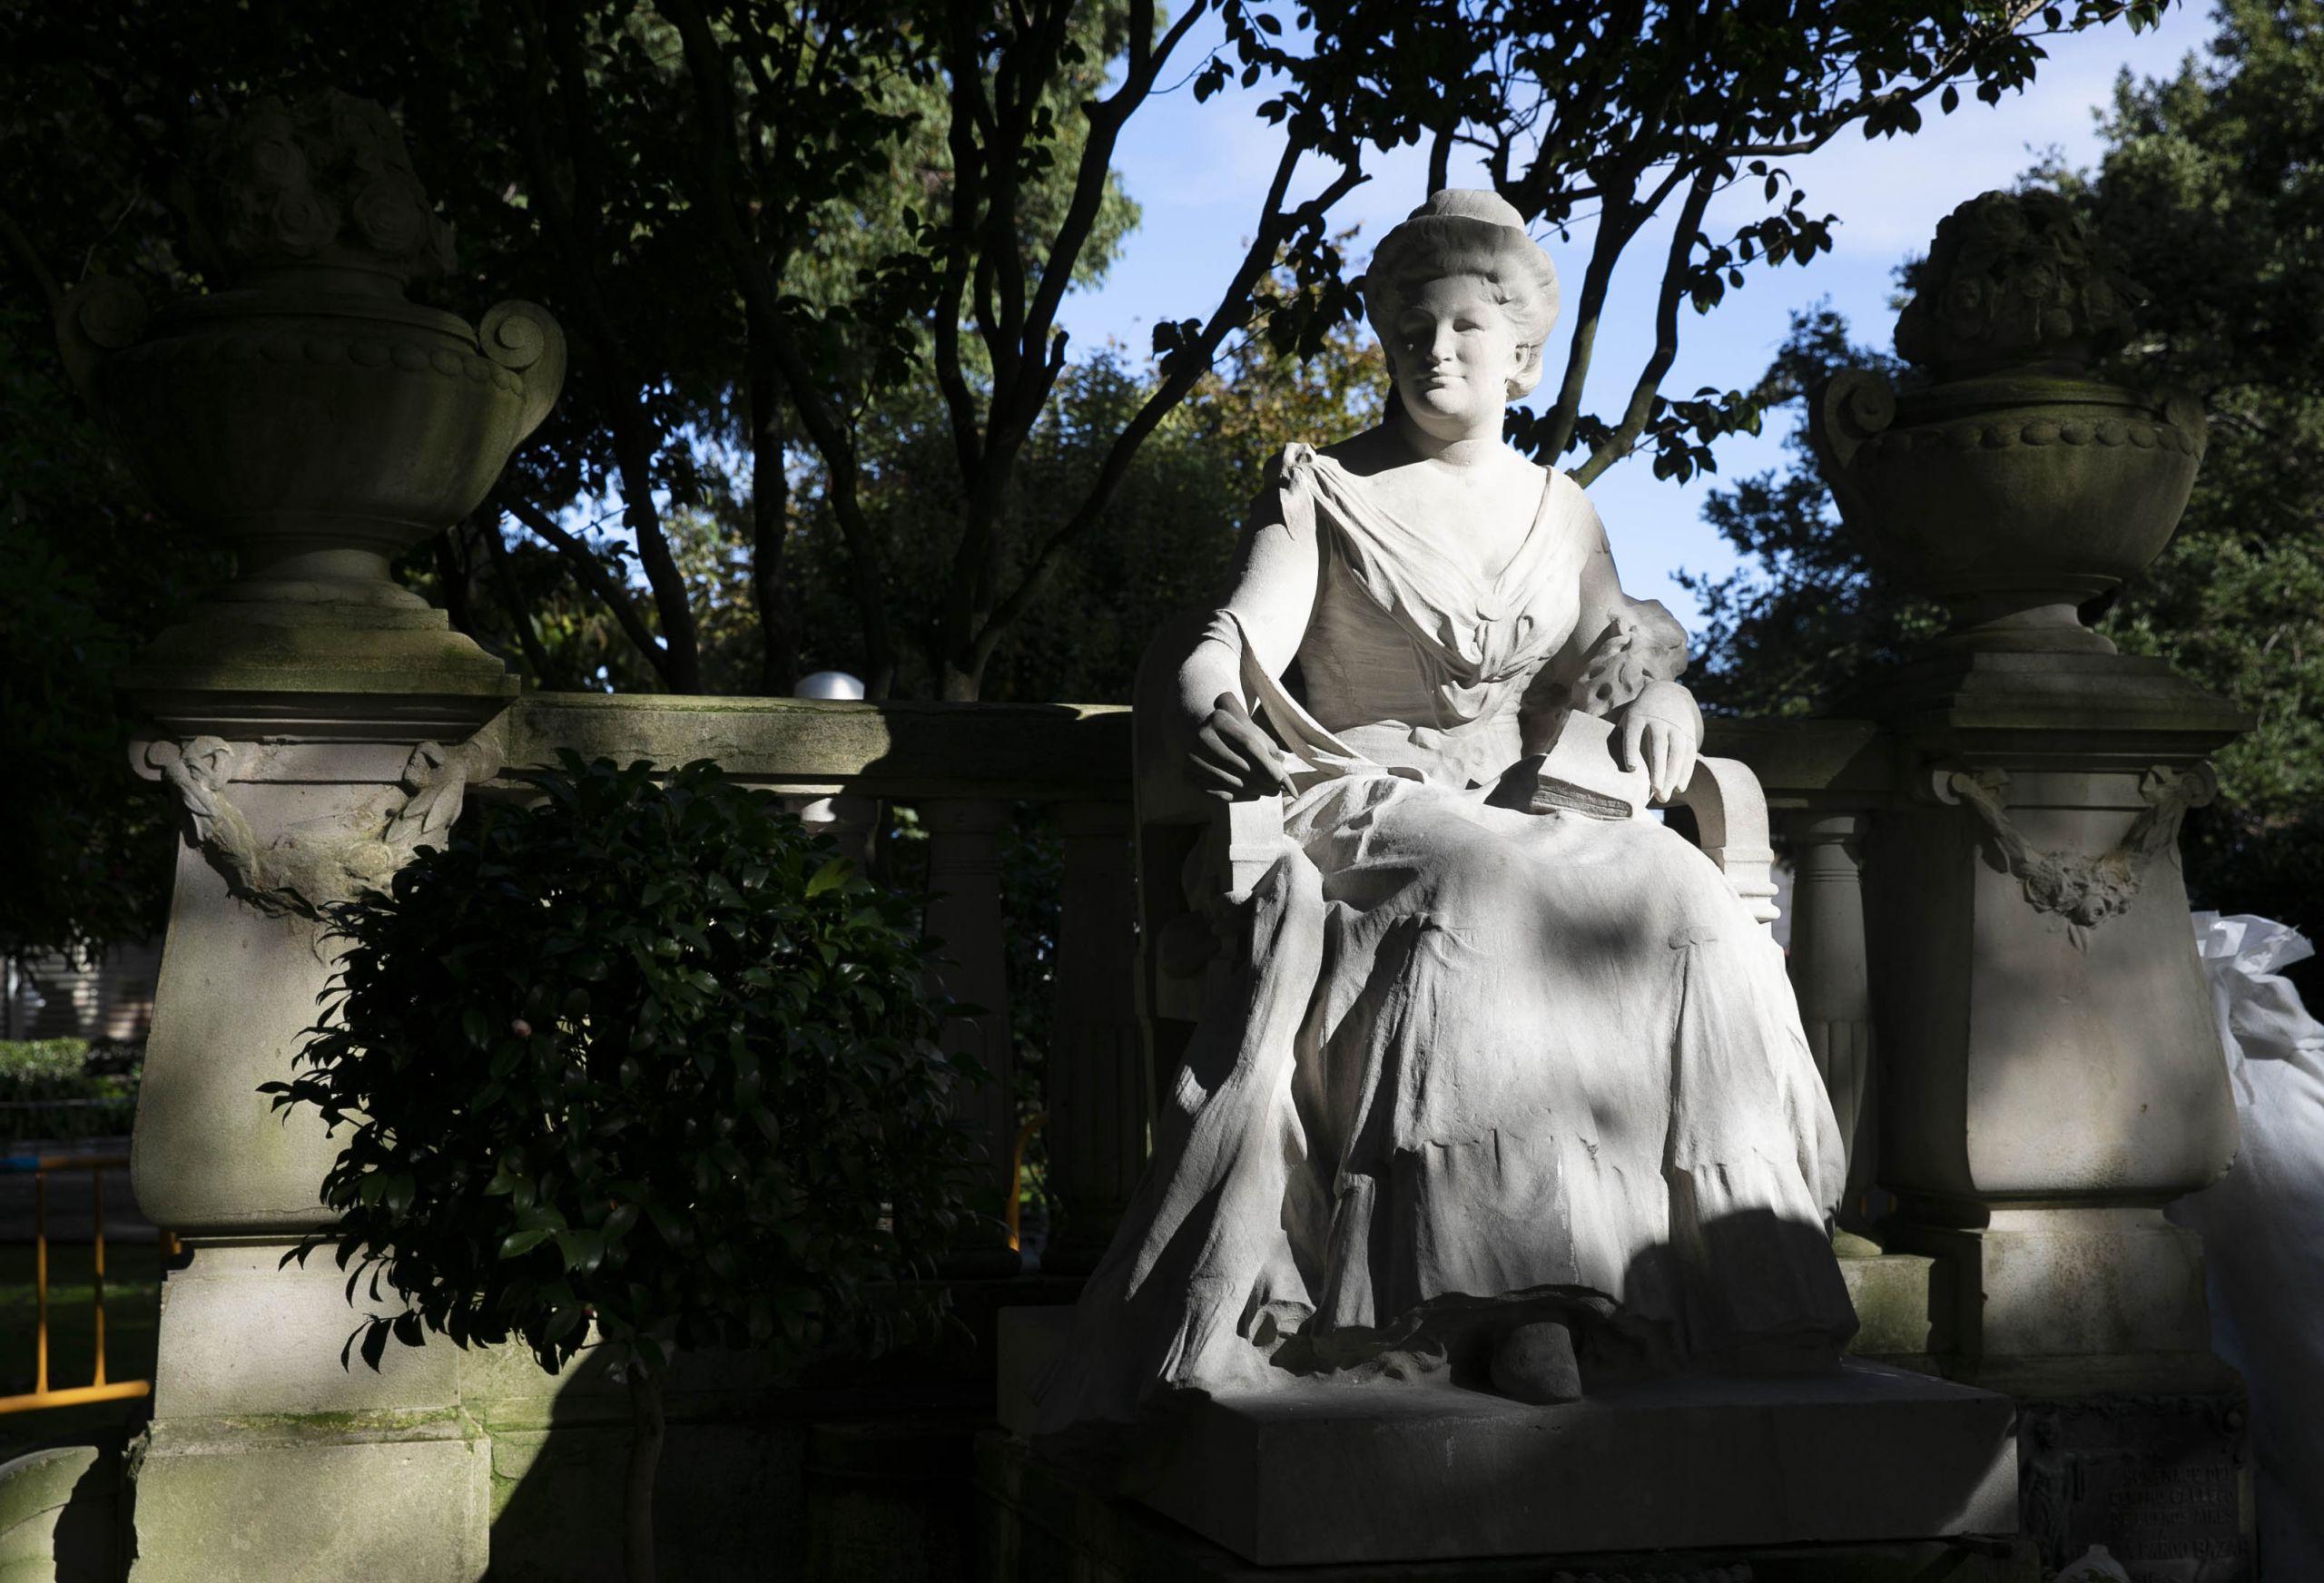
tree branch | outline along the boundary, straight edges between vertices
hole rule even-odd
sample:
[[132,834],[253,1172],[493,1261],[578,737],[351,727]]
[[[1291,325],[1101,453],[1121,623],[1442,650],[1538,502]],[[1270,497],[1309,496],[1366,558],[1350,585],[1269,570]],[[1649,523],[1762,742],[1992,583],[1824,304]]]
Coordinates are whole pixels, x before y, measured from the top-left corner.
[[606,606],[625,635],[640,651],[666,686],[673,686],[670,655],[646,626],[634,601],[606,575],[604,565],[579,538],[568,533],[540,507],[505,488],[497,488],[489,499],[560,554],[583,586]]
[[714,36],[695,0],[666,0],[661,8],[679,29],[696,102],[707,211],[749,316],[827,470],[827,496],[847,546],[851,581],[864,630],[871,695],[882,697],[892,682],[894,666],[877,541],[861,502],[861,468],[848,423],[824,397],[808,359],[793,336],[777,279],[767,259],[752,244],[733,177],[737,158],[730,132],[734,122],[730,91]]
[[577,680],[553,664],[535,628],[531,611],[527,608],[508,563],[507,552],[497,520],[487,524],[484,537],[489,569],[520,648],[540,687],[578,691]]
[[1042,543],[1020,584],[996,605],[971,640],[974,663],[980,670],[1004,632],[1021,617],[1048,578],[1063,551],[1093,528],[1114,497],[1145,439],[1205,374],[1227,335],[1247,321],[1250,295],[1258,280],[1274,265],[1283,242],[1302,227],[1318,225],[1338,201],[1366,179],[1354,162],[1344,162],[1340,172],[1323,192],[1287,213],[1281,207],[1302,150],[1295,143],[1286,147],[1271,183],[1265,218],[1214,313],[1194,341],[1181,348],[1181,358],[1110,445],[1096,480],[1072,515]]
[[1635,382],[1622,418],[1614,430],[1573,475],[1577,483],[1586,486],[1623,456],[1637,440],[1651,415],[1659,384],[1674,360],[1679,343],[1679,308],[1685,291],[1685,277],[1707,206],[1719,184],[1716,167],[1707,167],[1697,174],[1677,221],[1666,260],[1655,312],[1655,344]]

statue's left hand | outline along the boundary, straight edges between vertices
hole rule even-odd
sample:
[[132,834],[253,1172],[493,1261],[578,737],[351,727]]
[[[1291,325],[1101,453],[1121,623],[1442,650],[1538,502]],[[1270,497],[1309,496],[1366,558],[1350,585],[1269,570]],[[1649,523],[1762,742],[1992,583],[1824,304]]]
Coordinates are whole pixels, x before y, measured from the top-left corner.
[[1685,790],[1693,774],[1702,739],[1701,715],[1689,693],[1675,682],[1651,681],[1624,710],[1619,739],[1621,766],[1627,770],[1643,766],[1649,776],[1651,800],[1658,804],[1669,802]]

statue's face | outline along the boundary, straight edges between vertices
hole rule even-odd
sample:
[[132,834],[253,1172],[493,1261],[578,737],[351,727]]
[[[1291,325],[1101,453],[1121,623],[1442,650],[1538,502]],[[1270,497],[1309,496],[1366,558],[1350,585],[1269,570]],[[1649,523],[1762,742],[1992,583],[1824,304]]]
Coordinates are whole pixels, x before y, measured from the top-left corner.
[[1517,330],[1485,281],[1456,274],[1416,286],[1398,313],[1386,351],[1397,390],[1413,418],[1429,431],[1472,430],[1482,423],[1497,424],[1506,403],[1510,380],[1521,359]]

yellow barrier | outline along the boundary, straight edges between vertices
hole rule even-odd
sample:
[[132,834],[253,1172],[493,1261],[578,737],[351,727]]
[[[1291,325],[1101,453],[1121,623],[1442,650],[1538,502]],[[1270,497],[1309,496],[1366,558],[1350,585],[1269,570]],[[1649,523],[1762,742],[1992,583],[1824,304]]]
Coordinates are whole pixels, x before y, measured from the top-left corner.
[[1033,1133],[1046,1122],[1046,1113],[1037,1113],[1020,1125],[1015,1136],[1011,1156],[1007,1199],[1004,1211],[1008,1244],[1012,1252],[1019,1249],[1020,1198],[1026,1147]]
[[[35,1180],[35,1233],[34,1272],[36,1308],[34,1386],[31,1392],[0,1397],[0,1414],[139,1397],[148,1394],[153,1387],[147,1380],[107,1381],[104,1291],[103,1171],[126,1164],[118,1157],[99,1155],[51,1155],[34,1157],[26,1165],[12,1160],[0,1165],[31,1171]],[[94,1214],[93,1238],[94,1378],[88,1385],[52,1390],[49,1385],[48,1244],[46,1227],[48,1174],[54,1171],[84,1171],[91,1174]],[[164,1234],[165,1246],[175,1240]]]

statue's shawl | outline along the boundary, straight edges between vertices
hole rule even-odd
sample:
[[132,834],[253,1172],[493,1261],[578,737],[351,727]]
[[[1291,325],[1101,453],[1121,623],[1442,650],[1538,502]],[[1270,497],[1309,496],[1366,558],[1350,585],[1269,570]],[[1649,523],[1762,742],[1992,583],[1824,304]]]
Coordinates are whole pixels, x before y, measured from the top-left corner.
[[1279,497],[1285,525],[1295,534],[1313,534],[1407,641],[1438,703],[1439,720],[1414,723],[1453,725],[1497,715],[1572,633],[1576,574],[1576,508],[1589,510],[1577,487],[1552,468],[1518,548],[1495,575],[1483,579],[1459,556],[1447,554],[1443,533],[1409,522],[1382,507],[1364,481],[1308,444],[1292,444],[1282,453]]

